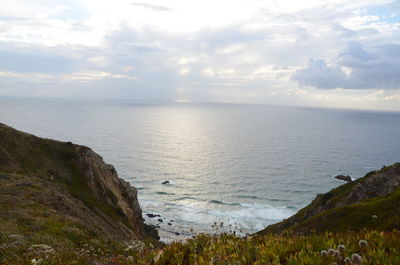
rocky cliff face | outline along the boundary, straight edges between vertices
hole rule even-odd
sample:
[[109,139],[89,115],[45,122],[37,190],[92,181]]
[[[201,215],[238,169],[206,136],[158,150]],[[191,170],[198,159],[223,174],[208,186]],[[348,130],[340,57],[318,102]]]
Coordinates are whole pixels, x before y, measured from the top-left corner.
[[90,149],[82,146],[74,146],[75,150],[78,155],[78,162],[83,172],[82,176],[84,176],[90,189],[96,197],[97,199],[106,201],[106,203],[114,208],[119,209],[126,217],[128,223],[135,236],[144,237],[144,220],[142,216],[142,212],[137,199],[137,190],[124,180],[119,178],[115,169],[112,165],[105,164],[100,156]]
[[[140,240],[151,237],[157,237],[157,232],[152,227],[145,225],[137,197],[137,190],[127,182],[119,178],[113,166],[105,163],[102,158],[88,147],[36,137],[16,130],[0,123],[0,175],[4,176],[0,180],[0,205],[5,220],[10,226],[19,219],[11,220],[12,216],[7,203],[12,204],[12,201],[26,201],[46,212],[52,212],[55,219],[75,224],[84,230],[111,241],[121,241]],[[39,218],[30,218],[34,222],[44,222],[40,214]],[[11,212],[18,210],[24,211],[25,206],[20,205],[19,210],[16,206]]]
[[360,230],[364,229],[391,230],[400,228],[400,162],[391,166],[385,167],[378,171],[374,171],[357,180],[343,185],[324,194],[318,195],[310,205],[302,209],[295,215],[279,223],[269,226],[259,234],[272,233],[284,233],[307,234],[312,232]]

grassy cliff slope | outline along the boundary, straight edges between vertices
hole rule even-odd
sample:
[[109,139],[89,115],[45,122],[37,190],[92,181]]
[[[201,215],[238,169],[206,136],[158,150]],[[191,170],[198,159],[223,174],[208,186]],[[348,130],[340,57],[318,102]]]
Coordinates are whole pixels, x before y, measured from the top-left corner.
[[301,210],[293,216],[279,223],[268,226],[265,230],[261,231],[260,234],[271,233],[283,234],[281,233],[307,234],[314,232],[318,232],[331,231],[335,232],[356,231],[364,229],[371,229],[383,231],[390,231],[394,229],[400,230],[400,163],[385,167],[378,171],[374,171],[357,180],[343,185],[324,194],[319,195],[313,200],[311,204]]
[[[20,250],[25,251],[35,245],[47,244],[53,249],[66,249],[78,247],[88,243],[93,247],[120,245],[127,245],[136,240],[151,240],[151,235],[156,236],[156,232],[144,224],[141,210],[138,203],[136,189],[118,177],[114,167],[104,163],[101,157],[87,147],[73,144],[69,142],[62,142],[40,138],[14,129],[0,123],[0,242],[4,242],[3,246],[13,246]],[[21,257],[17,251],[15,257]]]

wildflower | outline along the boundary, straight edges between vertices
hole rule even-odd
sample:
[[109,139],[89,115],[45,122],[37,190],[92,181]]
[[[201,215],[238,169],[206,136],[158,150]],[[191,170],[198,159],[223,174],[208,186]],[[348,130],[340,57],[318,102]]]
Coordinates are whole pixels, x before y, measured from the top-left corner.
[[40,259],[35,259],[35,258],[31,260],[32,265],[37,265],[41,263],[42,261],[41,257]]
[[360,264],[363,262],[363,258],[358,254],[355,253],[351,255],[351,258],[353,262],[353,264],[359,265]]
[[366,240],[360,240],[359,242],[359,246],[362,248],[367,248],[368,246],[368,244]]
[[334,254],[335,250],[331,248],[329,249],[328,250],[328,255],[331,256]]
[[329,253],[325,250],[322,250],[321,252],[321,256],[326,257],[328,254]]
[[345,249],[345,246],[341,244],[339,246],[338,244],[337,250],[341,253],[339,254],[343,254]]
[[334,250],[333,255],[333,257],[338,258],[340,257],[340,254],[338,250]]
[[344,259],[345,265],[353,265],[353,264],[352,260],[348,257],[347,257]]

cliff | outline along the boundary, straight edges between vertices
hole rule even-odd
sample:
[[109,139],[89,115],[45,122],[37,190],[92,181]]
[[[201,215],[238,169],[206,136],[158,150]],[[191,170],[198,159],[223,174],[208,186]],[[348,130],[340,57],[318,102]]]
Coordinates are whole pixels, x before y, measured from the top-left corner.
[[302,235],[317,232],[331,231],[336,232],[355,231],[359,231],[363,229],[370,229],[382,231],[390,231],[394,229],[400,230],[400,163],[385,167],[380,170],[371,172],[357,180],[343,185],[324,194],[319,195],[306,207],[302,209],[295,215],[279,223],[275,224],[269,226],[257,234],[277,233],[275,234],[291,233]]
[[153,227],[145,225],[137,197],[137,190],[127,182],[119,178],[113,166],[105,163],[102,158],[88,147],[41,138],[25,133],[16,130],[0,123],[0,235],[17,235],[32,243],[50,242],[54,245],[65,245],[93,240],[115,243],[131,242],[135,240],[145,240],[158,237],[157,232]]

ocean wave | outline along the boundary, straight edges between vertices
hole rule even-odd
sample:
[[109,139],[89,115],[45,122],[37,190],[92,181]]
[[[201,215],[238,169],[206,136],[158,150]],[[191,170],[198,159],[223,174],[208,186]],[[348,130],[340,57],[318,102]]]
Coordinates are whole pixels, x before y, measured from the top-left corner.
[[174,201],[178,201],[189,200],[197,200],[197,199],[191,196],[184,196],[176,198],[175,197]]
[[209,203],[213,204],[228,205],[241,205],[238,203],[234,203],[224,202],[217,200],[210,200]]
[[159,191],[155,192],[156,194],[161,195],[175,195],[175,193],[171,193],[162,191]]
[[169,208],[169,213],[173,215],[175,219],[194,224],[204,224],[211,223],[215,221],[220,222],[220,221],[229,222],[235,222],[240,224],[247,228],[254,230],[260,227],[262,228],[271,223],[281,220],[290,216],[294,213],[293,209],[289,209],[288,207],[276,207],[268,205],[241,203],[243,204],[227,205],[222,209],[209,209],[203,204],[192,202],[194,203],[189,205],[185,204],[176,204],[168,203],[164,205]]
[[253,195],[236,195],[235,197],[239,198],[254,199],[263,199],[263,198]]

